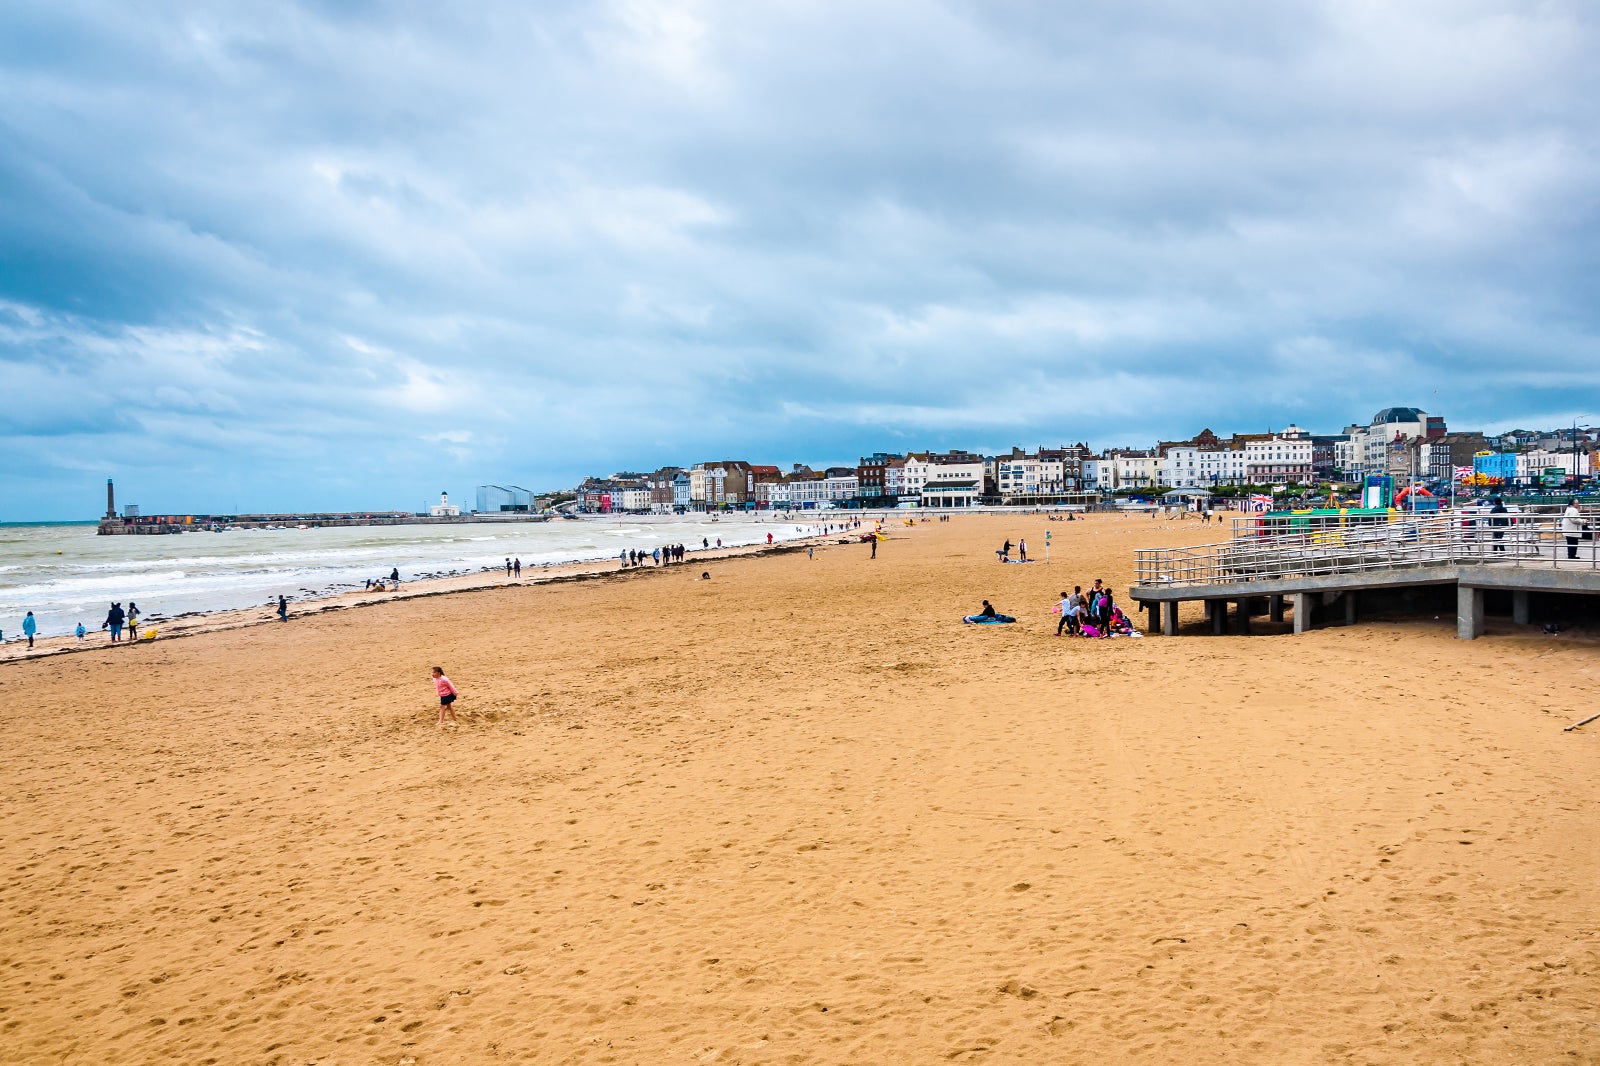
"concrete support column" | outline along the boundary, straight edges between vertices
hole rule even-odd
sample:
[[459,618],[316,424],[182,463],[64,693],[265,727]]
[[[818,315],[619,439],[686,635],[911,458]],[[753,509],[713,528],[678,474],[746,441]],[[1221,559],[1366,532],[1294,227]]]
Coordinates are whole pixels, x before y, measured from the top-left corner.
[[1530,623],[1529,593],[1524,590],[1519,591],[1514,590],[1512,594],[1513,622],[1519,625],[1526,625]]
[[1313,596],[1309,593],[1292,593],[1293,626],[1295,634],[1301,634],[1311,629],[1311,617]]
[[1162,625],[1162,634],[1168,636],[1177,636],[1179,601],[1167,601],[1162,603],[1163,620]]
[[1269,597],[1269,605],[1268,610],[1270,622],[1281,623],[1284,619],[1284,597],[1279,594],[1274,594]]
[[1458,638],[1468,640],[1475,639],[1484,633],[1484,598],[1482,590],[1461,584],[1458,588]]
[[1147,612],[1146,632],[1152,636],[1159,631],[1160,619],[1160,605],[1158,601],[1149,601],[1142,605]]
[[1227,611],[1227,600],[1206,600],[1207,610],[1211,623],[1211,628],[1213,635],[1222,635],[1226,633]]
[[1345,591],[1343,596],[1344,602],[1344,624],[1353,626],[1357,620],[1357,593],[1354,589]]
[[1237,632],[1242,635],[1249,635],[1251,631],[1250,613],[1251,601],[1248,597],[1238,601],[1236,611]]

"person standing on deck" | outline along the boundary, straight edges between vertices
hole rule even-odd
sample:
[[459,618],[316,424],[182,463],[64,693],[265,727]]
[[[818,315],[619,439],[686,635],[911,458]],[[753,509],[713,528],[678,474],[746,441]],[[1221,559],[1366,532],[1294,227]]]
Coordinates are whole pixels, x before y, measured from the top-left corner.
[[1492,498],[1493,505],[1490,509],[1491,518],[1489,523],[1493,528],[1492,537],[1494,542],[1492,551],[1497,552],[1505,552],[1505,546],[1501,542],[1504,535],[1504,527],[1509,526],[1509,518],[1501,517],[1509,512],[1499,494],[1495,494]]
[[1561,521],[1561,531],[1565,539],[1567,552],[1567,559],[1576,560],[1579,541],[1583,530],[1583,519],[1575,498],[1569,498],[1567,506],[1563,513]]

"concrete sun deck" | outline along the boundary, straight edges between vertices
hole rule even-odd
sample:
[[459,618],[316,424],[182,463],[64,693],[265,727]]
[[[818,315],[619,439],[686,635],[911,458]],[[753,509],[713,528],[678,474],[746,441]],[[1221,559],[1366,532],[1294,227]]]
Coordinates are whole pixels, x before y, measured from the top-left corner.
[[1129,597],[1150,612],[1149,632],[1176,635],[1179,603],[1203,600],[1214,634],[1225,632],[1227,603],[1237,603],[1238,632],[1249,633],[1250,601],[1266,599],[1271,620],[1282,621],[1285,601],[1293,608],[1294,633],[1310,629],[1313,600],[1343,603],[1346,624],[1354,624],[1357,592],[1446,585],[1457,587],[1458,637],[1471,640],[1484,633],[1483,594],[1487,590],[1512,592],[1514,621],[1527,624],[1529,592],[1600,595],[1600,570],[1588,559],[1568,563],[1559,561],[1538,565],[1493,562],[1420,564],[1360,572],[1281,577],[1209,584],[1149,584],[1132,586]]

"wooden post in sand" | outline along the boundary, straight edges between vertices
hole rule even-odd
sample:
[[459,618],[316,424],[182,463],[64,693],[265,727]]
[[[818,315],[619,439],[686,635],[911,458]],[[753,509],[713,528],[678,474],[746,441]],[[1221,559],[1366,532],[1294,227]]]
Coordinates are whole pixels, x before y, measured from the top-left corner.
[[1179,601],[1167,601],[1162,604],[1163,613],[1162,632],[1165,636],[1177,636]]

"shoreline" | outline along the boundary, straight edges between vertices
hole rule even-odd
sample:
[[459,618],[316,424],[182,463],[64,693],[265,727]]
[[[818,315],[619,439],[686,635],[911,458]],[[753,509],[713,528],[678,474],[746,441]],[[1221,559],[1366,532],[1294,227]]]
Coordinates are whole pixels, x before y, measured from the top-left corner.
[[7,638],[0,646],[0,667],[16,662],[53,658],[63,655],[119,649],[131,645],[152,645],[168,640],[271,624],[285,624],[338,611],[362,608],[403,601],[513,587],[548,585],[657,571],[688,570],[696,560],[714,561],[769,554],[782,554],[829,542],[840,534],[816,533],[763,544],[739,545],[687,550],[683,563],[621,567],[616,560],[584,560],[525,567],[520,578],[506,577],[501,569],[403,580],[398,591],[374,592],[356,587],[291,600],[288,605],[288,623],[279,621],[275,605],[190,612],[158,619],[142,618],[140,630],[157,629],[154,640],[127,640],[112,644],[104,629],[91,630],[80,643],[72,633],[37,639],[30,650],[25,638]]

